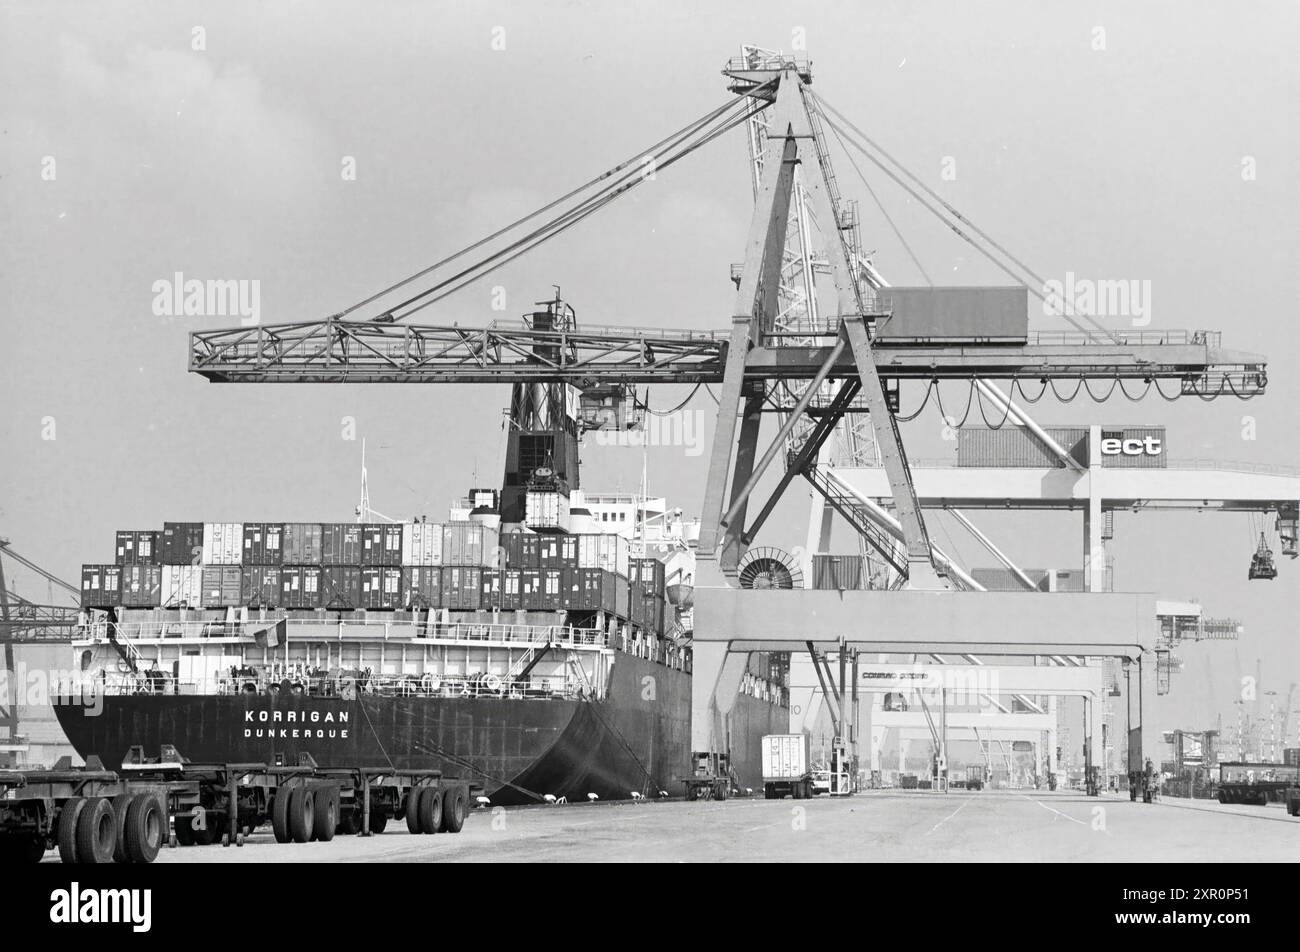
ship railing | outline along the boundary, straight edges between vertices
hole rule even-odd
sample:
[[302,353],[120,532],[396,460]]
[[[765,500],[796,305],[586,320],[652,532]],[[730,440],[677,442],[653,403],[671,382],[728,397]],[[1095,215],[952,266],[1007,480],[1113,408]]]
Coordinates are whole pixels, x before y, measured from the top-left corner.
[[[286,629],[290,641],[305,638],[319,640],[324,631],[330,631],[341,640],[425,639],[460,642],[490,642],[536,644],[557,644],[565,647],[606,646],[608,637],[604,631],[566,626],[549,626],[455,622],[445,623],[421,623],[385,620],[332,622],[289,618]],[[223,621],[201,621],[123,622],[116,625],[119,639],[142,642],[176,639],[250,639],[282,619],[272,617],[241,623],[228,624]],[[77,628],[80,641],[108,642],[109,627],[107,622],[96,622]]]
[[304,677],[279,680],[261,675],[219,675],[207,678],[178,678],[165,672],[146,672],[137,676],[112,675],[96,678],[67,679],[52,685],[52,693],[59,698],[92,698],[96,696],[233,696],[239,694],[276,697],[284,691],[284,681],[289,681],[288,692],[294,695],[348,699],[373,696],[392,697],[535,699],[576,699],[589,689],[576,678],[568,675],[512,679],[491,675],[456,677],[434,676]]

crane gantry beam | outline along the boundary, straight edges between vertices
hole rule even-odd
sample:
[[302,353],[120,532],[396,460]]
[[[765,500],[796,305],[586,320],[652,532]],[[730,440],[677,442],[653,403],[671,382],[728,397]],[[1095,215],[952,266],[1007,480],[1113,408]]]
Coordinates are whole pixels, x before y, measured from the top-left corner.
[[[719,384],[725,373],[730,331],[607,327],[563,332],[538,331],[496,323],[483,327],[386,324],[366,321],[327,320],[191,332],[189,370],[214,382],[263,383],[410,383],[477,384],[564,381],[580,387],[612,383]],[[877,339],[872,349],[879,377],[886,380],[968,380],[978,377],[1036,380],[1149,380],[1178,382],[1181,395],[1260,394],[1267,384],[1265,357],[1221,348],[1217,331],[1114,332],[1114,341],[1080,332],[1030,332],[1024,345],[893,345]],[[811,380],[836,346],[833,333],[819,346],[791,346],[767,337],[750,346],[743,366],[747,381]],[[853,354],[846,352],[831,366],[830,380],[857,376]]]

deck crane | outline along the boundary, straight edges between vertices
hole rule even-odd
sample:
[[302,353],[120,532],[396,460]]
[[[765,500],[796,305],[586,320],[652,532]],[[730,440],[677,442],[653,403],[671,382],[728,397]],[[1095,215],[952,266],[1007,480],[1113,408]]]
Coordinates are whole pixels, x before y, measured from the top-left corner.
[[0,642],[4,650],[4,684],[0,699],[0,751],[12,750],[20,743],[17,690],[15,644],[50,643],[70,643],[80,611],[75,607],[37,604],[10,590],[4,568],[5,557],[35,572],[54,585],[79,598],[80,592],[76,587],[52,574],[12,549],[9,540],[0,538]]
[[[851,237],[856,221],[839,197],[808,62],[779,55],[733,60],[723,70],[736,97],[651,147],[494,234],[326,319],[192,332],[189,370],[217,383],[492,383],[568,385],[583,393],[639,384],[720,384],[718,420],[709,460],[698,550],[697,586],[737,588],[740,561],[791,481],[802,474],[847,412],[866,413],[893,498],[893,537],[902,542],[898,556],[892,540],[863,535],[885,558],[894,557],[910,588],[947,590],[962,581],[934,551],[918,504],[896,415],[901,381],[1038,381],[1175,383],[1175,396],[1248,398],[1265,392],[1266,360],[1257,355],[1225,350],[1216,331],[1051,331],[991,339],[976,332],[964,338],[915,339],[880,333],[895,317],[896,299],[859,279],[861,265]],[[717,330],[652,329],[557,322],[547,326],[492,323],[481,327],[411,323],[409,317],[559,234],[643,183],[643,157],[652,156],[658,173],[760,112],[767,116],[761,170],[729,327]],[[826,263],[835,288],[834,312],[799,330],[795,340],[778,325],[778,296],[796,169],[803,180],[801,196],[829,247]],[[760,480],[779,455],[788,462],[774,489],[751,522],[748,507]],[[763,413],[779,414],[779,433],[760,456],[757,441]],[[447,276],[391,305],[393,293],[441,269]],[[449,262],[497,244],[458,271]],[[377,312],[368,320],[353,315],[366,306]],[[979,325],[979,315],[965,314],[962,323]]]

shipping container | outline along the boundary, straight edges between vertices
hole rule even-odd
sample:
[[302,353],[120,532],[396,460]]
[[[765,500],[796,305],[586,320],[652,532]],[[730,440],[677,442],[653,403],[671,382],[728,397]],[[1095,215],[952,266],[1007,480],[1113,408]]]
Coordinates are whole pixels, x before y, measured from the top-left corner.
[[568,496],[554,491],[530,491],[525,492],[525,514],[524,523],[528,528],[541,532],[567,532],[570,524],[570,506]]
[[345,565],[327,565],[322,568],[321,581],[321,607],[336,611],[348,611],[358,609],[361,605],[361,570],[359,566]]
[[[1034,435],[1023,428],[1008,424],[998,428],[964,427],[957,430],[958,466],[978,468],[1065,468],[1064,464]],[[1086,467],[1088,459],[1088,429],[1084,427],[1043,427],[1044,431],[1079,464]]]
[[663,562],[655,558],[642,558],[638,559],[629,559],[629,581],[634,581],[641,584],[648,590],[657,594],[663,594],[665,590],[665,566]]
[[241,606],[242,602],[242,571],[239,565],[205,565],[202,570],[202,581],[201,604],[202,608],[220,608]]
[[241,570],[241,604],[256,608],[272,608],[281,606],[282,586],[282,568],[277,565],[244,565]]
[[544,569],[555,569],[562,568],[560,553],[560,537],[553,535],[539,537],[539,546],[538,567]]
[[980,344],[1025,343],[1028,338],[1028,289],[1024,287],[889,287],[876,292],[879,306],[890,311],[890,316],[877,322],[876,338],[880,345],[926,344],[947,345],[959,342]]
[[283,561],[283,541],[284,525],[276,523],[245,523],[243,527],[243,552],[241,563],[246,566],[261,565],[281,565]]
[[646,604],[642,587],[639,583],[629,581],[630,602],[628,620],[634,625],[642,628],[645,624],[645,608]]
[[160,553],[158,543],[159,533],[151,530],[117,530],[116,535],[116,545],[115,562],[120,565],[131,564],[157,564]]
[[287,565],[320,565],[323,559],[323,534],[322,525],[317,523],[285,523],[283,532],[282,545],[283,563]]
[[403,531],[401,524],[372,524],[361,525],[361,535],[362,547],[361,564],[367,566],[397,566],[401,564]]
[[361,568],[361,607],[370,610],[391,610],[403,607],[401,587],[401,568],[394,566],[367,566]]
[[522,590],[522,576],[524,570],[516,568],[509,568],[502,571],[502,610],[517,611],[523,609]]
[[82,583],[81,606],[91,608],[104,608],[121,606],[121,581],[122,567],[115,564],[87,564],[82,566]]
[[402,524],[402,541],[401,564],[408,566],[438,566],[442,564],[443,528],[441,524],[419,522]]
[[481,592],[480,605],[483,610],[494,609],[503,609],[503,578],[504,570],[494,569],[483,569],[481,576]]
[[627,540],[618,535],[598,533],[578,536],[578,568],[601,568],[626,577],[629,573],[629,561]]
[[542,537],[530,532],[519,533],[520,559],[515,567],[523,569],[535,569],[540,568],[540,550]]
[[817,554],[812,556],[812,566],[813,588],[819,590],[837,590],[842,591],[865,589],[864,560],[861,555],[847,555]]
[[501,555],[498,550],[499,538],[495,530],[479,523],[463,522],[451,522],[443,526],[444,534],[442,554],[444,566],[481,566],[500,567]]
[[354,524],[322,524],[322,564],[333,566],[360,566],[362,557],[361,540],[361,525]]
[[164,608],[196,608],[201,606],[202,598],[202,565],[162,565],[160,605]]
[[278,607],[286,609],[317,609],[322,607],[322,579],[323,569],[316,565],[285,565],[281,571],[281,592]]
[[161,606],[161,567],[153,564],[137,564],[122,565],[121,584],[121,603],[124,607],[139,608],[152,608]]
[[570,569],[579,569],[578,554],[578,537],[571,535],[560,535],[555,537],[558,541],[560,549],[559,558],[561,568]]
[[1291,766],[1300,766],[1300,748],[1284,748],[1283,753],[1283,764]]
[[809,772],[809,738],[806,733],[765,735],[762,739],[761,752],[761,768],[764,781],[789,780],[799,779]]
[[[473,565],[457,565],[442,567],[442,594],[444,607],[453,610],[478,610],[481,605],[482,566]],[[444,542],[444,555],[451,549]]]
[[626,576],[616,573],[610,573],[614,578],[614,588],[615,592],[614,605],[614,613],[617,617],[630,620],[631,608],[631,585]]
[[[242,557],[243,545],[243,527],[241,523],[204,523],[202,563],[206,566],[229,565],[239,565]],[[205,581],[205,599],[207,586]]]
[[201,564],[203,552],[204,524],[200,522],[165,522],[159,546],[159,561],[163,564],[175,566],[197,566]]
[[558,611],[564,608],[562,589],[564,570],[557,568],[540,570],[541,574],[541,609],[548,611]]
[[403,598],[406,608],[414,610],[435,610],[442,607],[441,584],[441,575],[442,571],[440,566],[411,566],[403,569]]
[[541,569],[522,569],[521,573],[520,594],[520,606],[524,611],[542,610],[542,594]]

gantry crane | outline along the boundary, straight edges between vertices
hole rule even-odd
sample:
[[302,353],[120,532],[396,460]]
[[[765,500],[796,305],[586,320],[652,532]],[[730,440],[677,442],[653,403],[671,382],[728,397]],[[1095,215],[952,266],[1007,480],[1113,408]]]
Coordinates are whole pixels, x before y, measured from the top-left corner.
[[[741,560],[792,479],[807,477],[914,589],[944,590],[968,586],[932,546],[915,492],[896,416],[901,381],[981,380],[1176,383],[1176,395],[1253,397],[1264,392],[1267,381],[1264,357],[1225,350],[1216,332],[1075,330],[992,336],[976,330],[964,338],[916,339],[881,333],[894,317],[895,298],[864,276],[855,214],[840,198],[823,131],[822,100],[811,93],[811,66],[794,58],[750,50],[723,70],[735,98],[584,185],[449,257],[326,319],[194,332],[190,342],[190,370],[218,383],[510,383],[522,387],[565,384],[583,393],[644,383],[722,385],[701,517],[697,585],[736,589]],[[573,226],[643,182],[646,156],[659,173],[731,128],[753,123],[762,115],[761,161],[755,161],[755,201],[729,327],[717,330],[648,329],[555,322],[546,326],[492,323],[484,327],[410,323],[412,315]],[[866,414],[893,499],[892,521],[854,519],[858,504],[830,480],[818,486],[815,456],[849,413]],[[791,204],[799,227],[815,221],[828,247],[824,263],[835,288],[834,313],[807,311],[793,328],[782,305],[782,275],[789,263]],[[753,521],[746,520],[756,486],[779,456],[786,465]],[[764,413],[779,414],[777,437],[760,456],[757,438]],[[449,275],[395,304],[393,293],[440,270]],[[711,651],[701,687],[711,700],[722,661]],[[969,242],[979,230],[954,212],[950,227]],[[450,262],[495,243],[499,246],[457,271]],[[1119,636],[1086,642],[1132,645]],[[371,305],[378,313],[366,320],[353,314]],[[538,227],[523,225],[552,212]]]

